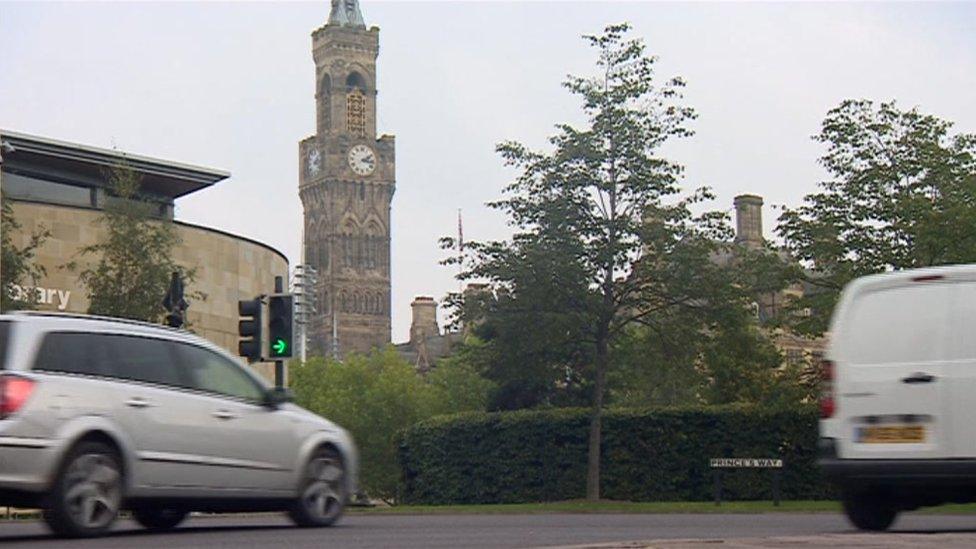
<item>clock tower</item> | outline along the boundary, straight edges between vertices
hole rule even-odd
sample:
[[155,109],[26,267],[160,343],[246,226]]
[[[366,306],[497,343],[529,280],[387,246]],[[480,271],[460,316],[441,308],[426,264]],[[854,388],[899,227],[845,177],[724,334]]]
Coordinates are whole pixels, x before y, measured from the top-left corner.
[[299,145],[300,163],[299,192],[304,211],[304,263],[316,269],[315,313],[310,315],[307,330],[310,353],[341,357],[351,352],[363,352],[389,344],[391,335],[390,278],[390,213],[395,184],[394,136],[376,136],[376,65],[379,29],[366,27],[357,0],[332,0],[328,23],[312,33],[312,50],[316,79],[316,134],[301,141]]

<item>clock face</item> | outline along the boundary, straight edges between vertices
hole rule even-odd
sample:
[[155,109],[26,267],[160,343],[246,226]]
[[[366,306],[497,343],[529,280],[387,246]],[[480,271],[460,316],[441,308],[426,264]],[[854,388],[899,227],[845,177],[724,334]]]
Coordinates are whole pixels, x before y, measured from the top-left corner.
[[375,154],[371,148],[365,145],[359,144],[351,148],[348,153],[348,162],[351,169],[358,175],[369,175],[375,170],[376,164],[376,159]]
[[309,175],[314,176],[318,174],[321,170],[321,154],[318,149],[314,149],[308,152],[307,159],[307,168]]

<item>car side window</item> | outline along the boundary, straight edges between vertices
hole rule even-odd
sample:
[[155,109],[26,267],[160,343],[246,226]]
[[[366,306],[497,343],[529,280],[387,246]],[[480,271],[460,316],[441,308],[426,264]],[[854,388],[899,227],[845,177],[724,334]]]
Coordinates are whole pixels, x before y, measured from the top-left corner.
[[143,337],[119,335],[103,335],[112,365],[112,375],[121,378],[150,383],[175,386],[187,386],[187,381],[183,378],[175,360],[171,343],[164,340]]
[[185,344],[177,344],[182,369],[188,374],[190,388],[246,400],[255,403],[261,402],[264,396],[264,390],[259,384],[244,372],[239,365],[213,351],[203,348]]
[[52,332],[44,336],[33,366],[34,370],[100,376],[111,375],[110,368],[105,362],[98,335],[84,332]]

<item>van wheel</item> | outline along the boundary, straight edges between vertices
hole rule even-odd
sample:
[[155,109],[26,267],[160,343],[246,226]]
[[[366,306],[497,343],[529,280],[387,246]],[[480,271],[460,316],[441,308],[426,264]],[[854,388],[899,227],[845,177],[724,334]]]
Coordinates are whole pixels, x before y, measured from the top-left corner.
[[295,524],[302,527],[321,527],[333,525],[342,516],[347,498],[345,483],[345,471],[341,457],[334,448],[323,448],[316,451],[305,467],[304,476],[300,486],[299,498],[290,507],[288,514]]
[[108,530],[117,516],[122,498],[122,472],[119,458],[112,448],[100,442],[82,442],[69,451],[54,482],[44,513],[44,519],[56,535],[68,537],[85,537],[98,535]]
[[872,531],[883,531],[888,529],[893,523],[899,513],[890,500],[880,493],[875,491],[860,491],[862,492],[845,493],[842,500],[844,510],[848,518],[858,529]]
[[175,508],[152,508],[148,507],[139,507],[132,510],[133,517],[136,522],[147,529],[159,531],[171,529],[177,526],[185,519],[188,514],[186,510]]

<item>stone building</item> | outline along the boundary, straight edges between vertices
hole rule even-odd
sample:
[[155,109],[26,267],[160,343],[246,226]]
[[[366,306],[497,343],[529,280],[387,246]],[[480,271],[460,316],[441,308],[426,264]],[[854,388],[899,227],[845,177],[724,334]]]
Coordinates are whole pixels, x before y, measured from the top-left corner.
[[462,332],[441,331],[437,319],[437,302],[430,296],[417,296],[411,304],[412,318],[409,341],[395,345],[395,350],[421,373],[426,373],[433,367],[439,359],[449,356],[462,341],[464,336]]
[[299,143],[300,170],[299,193],[304,209],[304,263],[314,268],[317,274],[314,303],[315,311],[308,320],[309,350],[316,354],[341,357],[350,352],[363,352],[389,343],[391,330],[390,285],[390,213],[395,184],[395,143],[393,135],[376,136],[376,61],[379,49],[379,28],[366,28],[357,0],[333,0],[327,24],[312,33],[312,51],[315,67],[316,134]]
[[[765,245],[763,234],[762,212],[763,200],[761,196],[744,194],[734,198],[736,232],[734,241],[737,245],[752,249],[757,249]],[[826,345],[826,338],[807,338],[779,328],[769,330],[772,341],[783,355],[787,363],[797,365],[817,363],[822,356]],[[783,307],[791,300],[801,296],[810,289],[799,283],[779,292],[757,296],[756,307],[756,315],[762,325],[779,315]],[[783,254],[784,259],[790,259]]]
[[[175,201],[181,197],[207,188],[228,178],[228,172],[8,131],[0,130],[3,152],[0,174],[4,195],[11,203],[14,217],[22,228],[11,236],[15,246],[22,247],[33,232],[42,227],[51,234],[36,251],[35,262],[45,268],[46,274],[33,290],[40,298],[38,309],[74,313],[86,313],[89,305],[86,289],[80,284],[76,273],[62,267],[70,261],[77,260],[81,269],[95,259],[78,255],[80,250],[99,241],[106,230],[99,221],[106,203],[113,199],[107,189],[107,170],[123,162],[140,177],[140,194],[158,204],[158,218],[173,221],[182,243],[173,250],[173,259],[183,267],[196,269],[196,279],[188,284],[187,292],[202,291],[207,297],[205,301],[193,300],[187,312],[187,321],[196,333],[235,354],[239,343],[237,301],[273,291],[275,276],[288,277],[288,260],[281,252],[265,244],[216,229],[173,220]],[[273,365],[256,363],[255,368],[269,380],[273,379]]]

